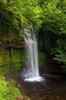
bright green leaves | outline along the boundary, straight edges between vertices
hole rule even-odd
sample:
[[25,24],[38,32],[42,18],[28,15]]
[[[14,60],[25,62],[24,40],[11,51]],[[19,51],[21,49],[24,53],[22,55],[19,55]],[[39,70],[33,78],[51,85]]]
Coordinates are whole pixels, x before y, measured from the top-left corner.
[[[65,34],[66,30],[65,32],[65,26],[66,22],[65,21],[65,16],[64,18],[65,14],[66,6],[66,1],[64,0],[64,1],[60,3],[60,1],[58,0],[41,0],[43,1],[37,0],[0,0],[0,3],[2,3],[0,8],[0,12],[2,15],[0,16],[2,16],[1,20],[4,20],[4,24],[7,24],[7,27],[10,27],[11,29],[13,28],[19,30],[19,27],[25,26],[25,24],[35,24],[37,28],[41,28],[40,27],[42,23],[47,23],[52,25],[50,25],[45,27],[46,31],[48,29],[53,31],[56,30],[57,27],[57,32],[54,32],[60,34]],[[60,22],[63,20],[64,23]],[[53,28],[54,26],[54,30]],[[60,29],[60,33],[59,31]],[[3,21],[2,22],[3,24]]]
[[[25,1],[20,1],[21,2],[21,8],[20,8],[20,5],[17,5],[17,7],[21,9],[23,17],[24,16],[23,23],[26,18],[27,23],[29,23],[29,24],[33,24],[33,23],[35,24],[38,25],[37,19],[40,20],[41,8],[38,6],[38,3],[37,0],[28,0],[28,1],[25,0]],[[19,7],[18,7],[19,6]]]
[[[45,2],[45,5],[42,6],[43,11],[44,12],[42,16],[42,18],[44,15],[43,22],[45,24],[45,30],[48,30],[54,32],[56,34],[60,35],[60,34],[66,34],[66,17],[65,16],[66,16],[64,12],[64,9],[66,10],[64,5],[64,9],[63,9],[63,7],[61,8],[61,6],[60,7],[58,7],[58,1],[59,3],[61,2],[59,0],[52,0],[52,2],[49,2],[47,1]],[[65,5],[65,1],[64,1],[61,3],[62,6],[64,4]],[[46,25],[46,22],[48,25]],[[47,2],[47,3],[46,3]]]
[[1,3],[7,4],[7,0],[0,0]]
[[[25,26],[25,24],[34,24],[39,27],[41,24],[41,20],[40,19],[42,11],[42,10],[38,4],[38,1],[36,0],[4,0],[6,1],[2,0],[4,1],[0,0],[0,5],[1,3],[0,9],[1,19],[0,17],[2,24],[3,22],[3,27],[6,27],[5,26],[11,29],[12,30],[16,29],[19,30],[19,27],[23,28],[21,27]],[[5,28],[3,29],[7,30]],[[4,19],[4,23],[3,21]]]
[[5,78],[0,76],[0,100],[16,100],[16,97],[21,97],[21,96],[20,92],[18,88],[14,87],[13,86],[8,83],[10,82],[5,81]]

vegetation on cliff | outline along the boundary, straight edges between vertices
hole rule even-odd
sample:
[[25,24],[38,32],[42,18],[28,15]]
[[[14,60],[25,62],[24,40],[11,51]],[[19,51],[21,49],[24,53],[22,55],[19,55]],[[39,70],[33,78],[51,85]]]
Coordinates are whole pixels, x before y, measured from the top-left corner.
[[[4,75],[9,73],[10,71],[19,70],[23,67],[25,66],[25,51],[23,50],[24,44],[24,38],[23,29],[28,26],[31,25],[32,25],[35,27],[38,34],[38,38],[39,56],[39,64],[42,66],[47,66],[48,64],[53,66],[55,65],[60,68],[64,69],[65,72],[66,68],[66,0],[0,0],[0,75]],[[4,91],[0,91],[1,94],[0,98],[4,98],[2,94],[3,92],[5,93],[4,96],[7,95],[7,89],[10,93],[11,86],[9,84],[9,89],[7,86],[8,84],[3,77],[0,80],[4,82],[5,84],[6,85],[2,84],[4,87],[0,87],[1,88],[5,88],[6,94]],[[7,98],[9,98],[8,95]],[[14,100],[16,99],[11,99]],[[13,87],[12,88],[13,90]],[[11,95],[12,97],[12,94]]]

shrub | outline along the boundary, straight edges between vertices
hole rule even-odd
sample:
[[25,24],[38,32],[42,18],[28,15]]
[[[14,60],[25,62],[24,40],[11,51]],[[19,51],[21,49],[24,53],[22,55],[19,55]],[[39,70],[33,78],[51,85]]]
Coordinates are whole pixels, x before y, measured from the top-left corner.
[[17,97],[21,97],[21,96],[20,92],[18,88],[14,87],[11,85],[10,85],[8,81],[7,82],[3,76],[0,76],[0,100],[16,100]]

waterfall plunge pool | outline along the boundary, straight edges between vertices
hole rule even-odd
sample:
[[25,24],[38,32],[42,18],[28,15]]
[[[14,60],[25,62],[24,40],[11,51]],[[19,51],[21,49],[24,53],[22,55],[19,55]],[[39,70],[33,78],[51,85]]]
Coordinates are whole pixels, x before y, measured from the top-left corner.
[[24,80],[27,81],[34,82],[32,81],[40,82],[44,80],[44,78],[40,77],[31,77],[33,78],[28,78]]

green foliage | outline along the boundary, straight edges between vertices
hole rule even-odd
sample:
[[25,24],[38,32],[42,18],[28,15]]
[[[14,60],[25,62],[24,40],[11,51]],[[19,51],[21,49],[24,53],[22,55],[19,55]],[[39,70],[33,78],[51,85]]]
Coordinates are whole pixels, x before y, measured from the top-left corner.
[[39,24],[41,24],[40,16],[42,11],[39,5],[38,4],[37,0],[27,0],[29,1],[23,0],[9,0],[11,1],[5,0],[5,3],[4,0],[0,0],[0,6],[1,4],[0,9],[1,18],[0,16],[1,22],[3,23],[3,27],[6,31],[6,29],[11,29],[12,31],[16,28],[18,31],[20,26],[21,27],[24,25],[22,24],[31,23],[29,24],[35,23],[37,26],[39,21]]
[[13,86],[8,83],[10,82],[5,81],[5,78],[0,76],[0,100],[16,100],[16,97],[21,97],[21,96],[20,92],[18,88],[14,87]]
[[27,99],[30,100],[30,98]]
[[[64,16],[66,16],[64,12],[63,11],[63,7],[62,10],[60,6],[59,9],[57,6],[59,5],[57,5],[59,1],[60,4],[59,0],[52,0],[52,2],[51,3],[46,1],[45,3],[46,4],[42,6],[43,12],[43,16],[42,14],[43,20],[44,25],[45,23],[44,28],[45,31],[48,30],[58,35],[65,34],[66,34],[66,17]],[[61,6],[63,3],[62,1]],[[66,4],[65,1],[64,4]]]
[[[39,43],[46,52],[46,49],[48,53],[53,55],[53,59],[63,63],[64,65],[66,57],[65,53],[66,49],[65,50],[66,42],[66,38],[65,40],[66,34],[66,0],[0,0],[0,27],[4,42],[6,40],[11,41],[15,41],[15,40],[19,43],[23,43],[23,38],[21,36],[22,32],[23,33],[22,29],[27,26],[30,25],[35,25],[36,28],[39,32],[40,33],[39,36],[40,43]],[[14,55],[12,59],[13,64],[13,68],[15,66],[15,62],[17,67],[14,68],[19,68],[19,66],[24,65],[25,61],[24,56],[21,56],[19,52],[18,54],[17,50],[15,50],[13,55]],[[4,64],[4,63],[6,64],[12,60],[9,57],[10,52],[6,54],[2,55],[2,58],[0,55],[0,65]]]
[[9,50],[5,49],[6,48],[2,47],[0,49],[0,66],[5,64],[9,64],[7,63],[10,62],[10,54]]
[[0,50],[0,75],[6,75],[10,73],[10,71],[19,70],[25,65],[25,63],[26,59],[24,50],[13,49],[13,57],[11,58],[10,54],[11,56],[11,50],[10,49],[6,49],[1,47]]
[[54,60],[56,60],[60,62],[66,63],[66,53],[61,50],[62,49],[58,50],[57,48]]
[[11,58],[10,54],[11,56],[11,50],[10,49],[0,48],[0,65],[2,65],[9,64],[11,61],[12,58],[13,63],[20,63],[21,62],[23,66],[25,63],[25,54],[24,50],[13,49],[13,57]]
[[12,60],[13,64],[13,69],[19,69],[23,66],[25,65],[26,58],[25,60],[26,56],[25,55],[25,52],[22,50],[18,50],[14,49],[13,52],[13,56]]
[[10,66],[8,64],[7,66],[1,67],[0,68],[0,75],[8,75],[9,74],[11,70],[10,71]]
[[64,36],[62,40],[62,38],[59,38],[56,42],[57,45],[56,48],[52,48],[51,50],[51,54],[54,55],[53,60],[56,60],[58,64],[59,63],[62,63],[63,64],[62,67],[64,66],[66,69],[66,41],[65,43],[66,40]]
[[62,41],[62,39],[58,39],[56,43],[57,43],[58,47],[54,49],[55,57],[52,59],[56,60],[61,63],[62,62],[65,66],[66,62],[66,42],[64,41],[66,41],[65,37]]
[[59,63],[63,63],[63,67],[64,65],[66,68],[66,0],[39,0],[39,4],[42,9],[42,13],[41,18],[42,22],[42,26],[39,33],[40,33],[39,36],[40,40],[39,42],[43,41],[42,42],[42,45],[43,49],[47,50],[48,54],[52,54],[53,60],[56,60],[58,64]]
[[45,66],[46,65],[45,61],[46,63],[46,55],[43,53],[39,52],[39,63],[41,66]]
[[11,85],[15,85],[16,84],[15,80],[11,79],[10,81]]

